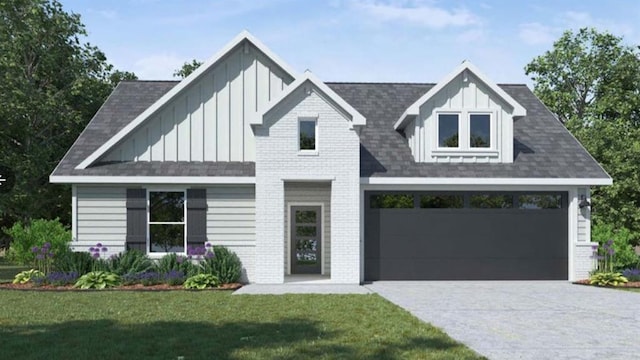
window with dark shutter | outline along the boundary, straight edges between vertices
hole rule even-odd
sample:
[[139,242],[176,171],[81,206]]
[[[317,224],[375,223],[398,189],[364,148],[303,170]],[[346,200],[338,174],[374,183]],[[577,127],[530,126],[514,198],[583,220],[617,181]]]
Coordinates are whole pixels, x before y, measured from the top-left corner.
[[147,209],[146,189],[136,188],[138,189],[127,189],[126,193],[127,197],[126,204],[127,213],[126,218],[127,219],[126,244],[127,249],[132,249],[146,252],[147,224]]
[[203,246],[207,240],[206,227],[206,214],[207,210],[206,189],[187,189],[187,246]]

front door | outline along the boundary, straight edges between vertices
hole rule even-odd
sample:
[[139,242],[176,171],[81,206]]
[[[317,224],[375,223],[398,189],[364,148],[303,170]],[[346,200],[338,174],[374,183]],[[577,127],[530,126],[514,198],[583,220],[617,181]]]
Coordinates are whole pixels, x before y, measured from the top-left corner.
[[291,209],[290,229],[291,239],[291,274],[321,274],[321,208],[320,206],[293,206]]

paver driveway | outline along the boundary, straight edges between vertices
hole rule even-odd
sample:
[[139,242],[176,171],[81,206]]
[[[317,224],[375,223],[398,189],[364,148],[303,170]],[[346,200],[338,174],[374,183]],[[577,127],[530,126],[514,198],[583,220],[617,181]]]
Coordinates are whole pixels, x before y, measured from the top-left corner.
[[506,281],[450,282],[406,281],[388,282],[373,282],[367,287],[421,319],[442,329],[452,337],[490,359],[629,359],[640,358],[640,293],[575,285],[562,281],[524,281],[520,282]]

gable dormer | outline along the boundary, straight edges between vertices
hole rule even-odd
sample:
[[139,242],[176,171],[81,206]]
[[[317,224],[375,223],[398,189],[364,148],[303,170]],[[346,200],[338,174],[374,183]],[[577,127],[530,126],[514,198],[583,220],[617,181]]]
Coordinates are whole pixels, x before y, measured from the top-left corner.
[[408,108],[395,125],[395,129],[404,131],[415,162],[470,163],[513,163],[513,118],[526,115],[526,110],[498,86],[492,82],[468,61],[465,61]]

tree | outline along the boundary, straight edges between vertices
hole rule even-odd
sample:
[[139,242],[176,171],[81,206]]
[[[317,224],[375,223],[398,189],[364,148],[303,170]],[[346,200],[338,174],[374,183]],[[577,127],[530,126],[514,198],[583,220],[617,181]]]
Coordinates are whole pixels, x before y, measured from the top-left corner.
[[595,188],[593,194],[593,218],[596,223],[605,223],[631,230],[636,243],[640,238],[640,55],[638,48],[623,45],[622,38],[590,28],[584,28],[575,33],[567,31],[553,44],[553,49],[536,58],[524,68],[534,82],[534,92],[559,118],[615,180],[613,186]]
[[0,150],[0,164],[10,167],[15,175],[15,185],[12,191],[6,194],[0,194],[0,226],[9,226],[18,219],[27,224],[31,218],[60,218],[66,224],[70,224],[70,190],[68,186],[49,184],[48,176],[120,79],[136,77],[132,73],[113,71],[113,67],[107,63],[105,55],[97,48],[80,40],[86,33],[79,15],[65,12],[57,0],[13,0],[0,2],[0,90]]
[[181,67],[181,68],[174,71],[173,76],[179,78],[183,79],[190,75],[190,74],[203,64],[204,63],[198,60],[194,59],[190,61],[192,62],[185,62]]

